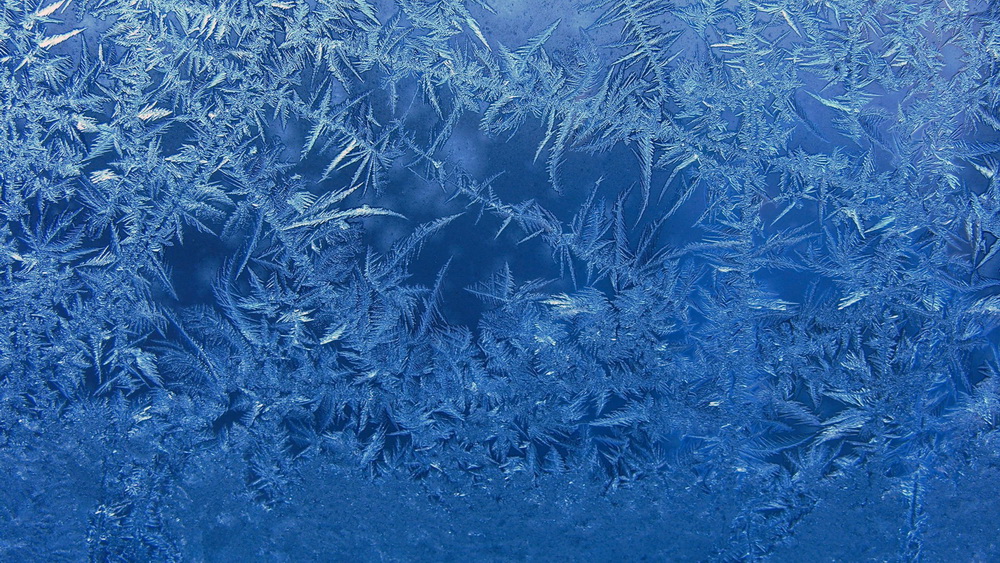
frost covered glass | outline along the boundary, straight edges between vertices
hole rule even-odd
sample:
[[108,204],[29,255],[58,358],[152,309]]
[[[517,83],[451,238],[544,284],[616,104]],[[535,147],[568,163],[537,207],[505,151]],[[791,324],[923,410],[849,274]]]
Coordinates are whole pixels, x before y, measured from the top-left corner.
[[71,0],[2,0],[0,42],[0,561],[1000,561],[1000,65],[1000,5],[975,0]]

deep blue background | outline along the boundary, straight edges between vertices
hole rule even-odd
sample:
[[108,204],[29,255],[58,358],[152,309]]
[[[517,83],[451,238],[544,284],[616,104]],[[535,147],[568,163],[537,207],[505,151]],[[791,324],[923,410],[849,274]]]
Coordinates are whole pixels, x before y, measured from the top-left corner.
[[0,561],[584,560],[989,561],[998,559],[1000,275],[1000,81],[1000,14],[992,3],[866,2],[422,2],[80,2],[6,6],[0,25],[0,476]]

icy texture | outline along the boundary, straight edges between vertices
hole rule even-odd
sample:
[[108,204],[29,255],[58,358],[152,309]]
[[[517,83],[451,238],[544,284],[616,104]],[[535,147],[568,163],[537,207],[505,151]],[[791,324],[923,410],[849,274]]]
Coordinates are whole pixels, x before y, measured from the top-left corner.
[[[286,515],[291,526],[340,527],[322,542],[307,533],[287,557],[403,560],[560,558],[795,559],[800,528],[817,545],[816,525],[854,508],[889,532],[843,518],[843,540],[872,550],[801,557],[946,558],[949,520],[933,513],[949,481],[975,491],[1000,462],[1000,72],[1000,9],[980,2],[554,0],[550,2],[303,0],[260,1],[62,0],[5,3],[0,21],[0,433],[0,560],[280,560],[272,543],[249,555],[215,545],[208,537],[257,509]],[[502,522],[484,523],[497,510],[554,523],[535,543]],[[422,551],[366,531],[370,528],[415,533],[442,549]],[[1000,558],[984,531],[962,557]],[[664,548],[651,530],[615,523],[622,521],[655,522],[677,541]],[[435,514],[450,511],[465,540],[452,542]],[[595,534],[602,548],[574,544],[572,530]],[[378,490],[399,490],[400,522]],[[307,505],[342,502],[356,520]]]

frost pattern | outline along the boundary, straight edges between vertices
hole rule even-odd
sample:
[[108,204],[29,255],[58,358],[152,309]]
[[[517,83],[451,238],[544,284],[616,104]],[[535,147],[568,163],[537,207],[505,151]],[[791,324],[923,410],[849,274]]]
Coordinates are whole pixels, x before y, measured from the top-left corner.
[[[373,478],[416,480],[439,492],[488,489],[551,475],[598,480],[612,490],[643,480],[731,495],[739,510],[714,559],[756,559],[793,540],[796,523],[810,517],[821,484],[867,473],[884,475],[909,502],[900,558],[920,559],[927,522],[922,492],[932,477],[971,471],[998,453],[1000,302],[1000,12],[981,2],[804,2],[599,0],[545,4],[522,33],[505,24],[512,16],[481,1],[339,0],[252,2],[59,0],[53,3],[6,2],[0,25],[0,190],[0,447],[12,465],[37,468],[58,456],[99,460],[99,502],[89,518],[86,547],[92,560],[184,559],[182,544],[162,514],[192,468],[227,454],[257,503],[279,507],[303,460],[320,460]],[[16,535],[29,524],[7,512],[0,557],[21,559],[41,556]]]

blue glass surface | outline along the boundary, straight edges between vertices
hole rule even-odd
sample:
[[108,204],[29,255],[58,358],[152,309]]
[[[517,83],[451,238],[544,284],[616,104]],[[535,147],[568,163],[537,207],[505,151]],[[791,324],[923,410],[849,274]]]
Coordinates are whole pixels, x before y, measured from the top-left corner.
[[750,0],[14,0],[3,3],[0,43],[0,561],[1000,561],[1000,6],[986,1]]

